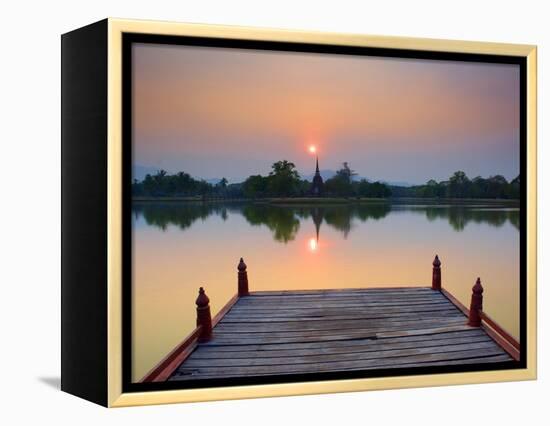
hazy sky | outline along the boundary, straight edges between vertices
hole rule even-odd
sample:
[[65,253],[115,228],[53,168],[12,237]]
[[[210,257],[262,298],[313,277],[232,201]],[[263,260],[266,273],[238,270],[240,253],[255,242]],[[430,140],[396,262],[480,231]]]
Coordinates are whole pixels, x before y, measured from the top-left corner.
[[307,175],[314,171],[314,159],[306,149],[312,144],[318,147],[321,169],[338,169],[345,160],[362,176],[377,180],[423,183],[432,178],[443,180],[457,170],[464,170],[470,177],[500,174],[511,180],[519,173],[519,66],[509,65],[282,52],[144,44],[135,44],[133,48],[133,129],[134,165],[156,169],[163,168],[170,172],[184,171],[202,179],[228,177],[230,182],[238,182],[252,174],[267,174],[273,162],[282,159],[293,161],[300,172]]

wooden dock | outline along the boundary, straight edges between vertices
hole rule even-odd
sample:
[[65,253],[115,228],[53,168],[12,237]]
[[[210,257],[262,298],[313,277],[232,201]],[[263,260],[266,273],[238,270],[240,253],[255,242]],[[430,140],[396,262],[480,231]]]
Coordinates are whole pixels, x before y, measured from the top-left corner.
[[177,347],[146,376],[143,381],[176,381],[333,372],[346,371],[511,362],[519,359],[519,344],[482,312],[481,298],[483,290],[479,281],[474,285],[471,310],[467,309],[441,287],[440,262],[435,258],[432,287],[415,287],[290,291],[249,292],[245,264],[239,263],[239,292],[214,319],[210,319],[209,301],[202,289],[197,301],[198,326],[194,333]]

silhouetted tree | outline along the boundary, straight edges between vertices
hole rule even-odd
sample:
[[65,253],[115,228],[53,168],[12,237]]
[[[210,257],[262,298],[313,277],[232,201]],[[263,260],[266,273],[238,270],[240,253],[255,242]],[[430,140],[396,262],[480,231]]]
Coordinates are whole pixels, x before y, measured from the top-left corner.
[[248,177],[243,184],[243,192],[246,197],[251,198],[255,198],[267,196],[268,186],[268,178],[260,175],[254,175]]
[[296,195],[300,186],[300,177],[298,172],[297,172],[295,164],[286,160],[276,162],[272,166],[272,170],[269,175],[268,179],[268,189],[269,193],[275,196],[291,196]]

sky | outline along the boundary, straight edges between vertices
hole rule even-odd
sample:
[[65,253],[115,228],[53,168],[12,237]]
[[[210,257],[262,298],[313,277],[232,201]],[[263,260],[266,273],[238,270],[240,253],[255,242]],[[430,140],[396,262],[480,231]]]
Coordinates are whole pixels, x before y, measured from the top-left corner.
[[267,175],[273,162],[284,159],[294,162],[302,175],[309,175],[314,171],[315,159],[308,149],[312,145],[316,146],[321,169],[337,170],[345,162],[362,177],[390,182],[424,183],[430,179],[445,180],[455,171],[462,170],[470,177],[500,174],[511,180],[519,174],[519,66],[515,65],[408,59],[149,44],[133,44],[133,86],[132,91],[133,155],[134,171],[164,169],[170,172],[184,171],[197,178],[209,179],[226,177],[230,183],[240,182],[252,174]]

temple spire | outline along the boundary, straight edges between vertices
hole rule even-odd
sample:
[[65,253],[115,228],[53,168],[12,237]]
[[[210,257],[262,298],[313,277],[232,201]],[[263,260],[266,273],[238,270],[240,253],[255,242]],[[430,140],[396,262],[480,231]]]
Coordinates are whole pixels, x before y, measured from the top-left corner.
[[323,180],[320,174],[319,168],[318,157],[317,155],[316,158],[316,168],[314,176],[312,181],[311,192],[310,190],[311,195],[315,196],[319,196],[323,195]]

